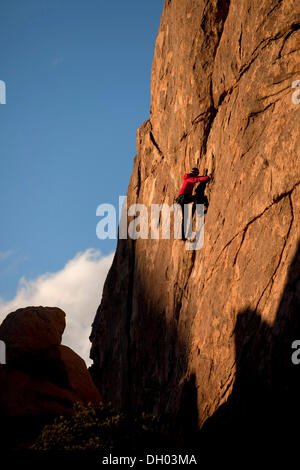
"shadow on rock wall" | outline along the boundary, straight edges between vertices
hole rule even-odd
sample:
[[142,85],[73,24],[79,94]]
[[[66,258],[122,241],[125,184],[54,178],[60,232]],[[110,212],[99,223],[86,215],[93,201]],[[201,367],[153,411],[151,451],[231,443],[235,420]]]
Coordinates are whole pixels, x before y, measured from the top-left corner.
[[256,436],[260,435],[275,434],[279,437],[285,437],[292,434],[300,416],[300,401],[299,397],[300,375],[300,366],[294,365],[291,359],[293,351],[291,345],[295,339],[300,339],[300,284],[299,280],[300,266],[300,242],[298,248],[289,270],[284,292],[281,299],[274,324],[271,326],[263,321],[259,312],[251,310],[242,311],[238,315],[235,327],[236,377],[231,396],[204,425],[201,434],[220,433],[228,433],[238,434],[242,432],[249,432]]
[[[167,322],[164,315],[165,293],[156,289],[151,292],[147,290],[147,286],[160,284],[154,282],[144,283],[142,271],[136,270],[135,279],[135,288],[139,295],[139,318],[135,328],[130,331],[131,315],[127,321],[127,326],[116,329],[115,337],[123,331],[122,337],[113,359],[111,353],[111,348],[102,349],[102,363],[95,362],[93,369],[97,371],[101,391],[105,401],[113,401],[116,396],[113,382],[120,383],[120,398],[124,397],[124,403],[120,400],[114,404],[116,408],[134,412],[144,411],[153,413],[160,418],[162,428],[172,445],[178,448],[197,447],[206,441],[205,436],[218,434],[225,436],[250,432],[254,435],[270,433],[287,434],[300,416],[299,390],[300,382],[300,366],[294,365],[291,359],[293,351],[291,347],[293,341],[300,338],[300,287],[299,283],[300,261],[300,243],[290,267],[284,290],[273,326],[261,319],[260,311],[244,310],[238,314],[235,327],[236,377],[231,396],[206,422],[199,433],[198,426],[197,392],[195,376],[186,376],[188,365],[186,340],[178,334],[176,323]],[[97,348],[101,349],[101,342],[108,338],[114,338],[111,329],[111,324],[99,311],[98,339]],[[116,375],[120,370],[125,373],[122,380]],[[119,358],[124,359],[124,368],[120,368]],[[116,316],[123,317],[116,304]],[[141,324],[145,333],[140,336]],[[113,270],[110,277],[115,278]],[[178,411],[174,416],[174,409]]]

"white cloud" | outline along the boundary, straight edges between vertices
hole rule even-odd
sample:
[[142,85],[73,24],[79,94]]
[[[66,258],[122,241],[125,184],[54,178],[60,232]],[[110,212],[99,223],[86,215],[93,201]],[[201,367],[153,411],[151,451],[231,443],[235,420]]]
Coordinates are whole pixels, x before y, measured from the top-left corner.
[[99,251],[93,249],[89,249],[84,252],[78,254],[64,266],[63,270],[53,273],[47,273],[32,280],[27,280],[23,277],[20,281],[15,298],[7,302],[0,301],[0,323],[7,314],[19,308],[33,305],[52,306],[58,307],[66,312],[66,326],[62,343],[69,346],[79,354],[88,364],[92,363],[89,358],[90,345],[89,338],[92,323],[101,298],[104,281],[113,259],[113,254],[103,257]]

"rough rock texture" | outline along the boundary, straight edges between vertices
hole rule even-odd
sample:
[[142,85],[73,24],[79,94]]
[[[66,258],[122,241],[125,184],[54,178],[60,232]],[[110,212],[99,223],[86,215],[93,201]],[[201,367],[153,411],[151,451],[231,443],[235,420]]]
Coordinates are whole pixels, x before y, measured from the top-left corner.
[[186,251],[184,242],[179,240],[119,240],[116,254],[105,284],[102,301],[93,324],[91,357],[95,361],[92,370],[103,396],[119,407],[152,411],[166,418],[182,436],[197,429],[221,429],[223,424],[267,424],[269,414],[275,418],[289,419],[300,408],[294,394],[300,370],[291,363],[291,342],[300,337],[299,249],[300,185],[299,144],[300,106],[292,103],[292,82],[300,78],[300,5],[298,0],[166,0],[156,43],[152,70],[150,119],[137,131],[137,154],[128,191],[128,205],[137,202],[145,204],[172,204],[180,186],[183,173],[192,167],[206,168],[214,175],[207,191],[209,207],[205,220],[205,244],[200,251]]
[[65,320],[65,314],[61,309],[57,308],[27,307],[29,308],[21,309],[7,315],[0,328],[1,339],[6,340],[6,345],[7,363],[19,359],[25,354],[35,353],[41,350],[45,349],[61,344],[62,335],[66,325]]
[[15,417],[28,417],[45,416],[68,413],[72,412],[73,405],[76,401],[99,403],[101,398],[82,359],[68,347],[60,345],[62,336],[65,326],[65,313],[58,308],[42,307],[29,307],[12,312],[5,318],[0,327],[0,339],[6,343],[6,365],[0,365],[0,416]]

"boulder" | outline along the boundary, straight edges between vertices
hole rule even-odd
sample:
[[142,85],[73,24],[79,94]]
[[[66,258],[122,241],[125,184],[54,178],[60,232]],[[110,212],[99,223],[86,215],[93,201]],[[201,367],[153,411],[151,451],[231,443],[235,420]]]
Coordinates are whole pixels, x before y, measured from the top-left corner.
[[52,346],[56,346],[60,344],[65,327],[65,314],[61,309],[53,307],[28,307],[21,308],[10,314],[4,319],[0,327],[0,333],[1,339],[6,343],[6,360],[9,362],[22,357],[26,354],[34,353]]
[[0,366],[0,415],[8,417],[35,417],[59,415],[72,413],[73,403],[80,402],[99,404],[101,397],[93,382],[84,360],[71,349],[60,344],[65,325],[65,314],[60,308],[43,307],[29,307],[12,312],[5,318],[0,327],[0,339],[6,344],[6,364]]

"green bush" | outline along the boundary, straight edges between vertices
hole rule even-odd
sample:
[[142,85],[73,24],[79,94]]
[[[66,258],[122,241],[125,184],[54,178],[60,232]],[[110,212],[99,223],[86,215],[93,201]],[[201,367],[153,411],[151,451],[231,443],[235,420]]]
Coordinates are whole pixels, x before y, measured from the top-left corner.
[[102,404],[96,407],[91,404],[76,403],[74,406],[74,414],[70,416],[61,416],[55,419],[54,423],[45,426],[41,434],[31,448],[38,451],[78,451],[95,450],[99,451],[118,450],[128,448],[140,450],[141,448],[150,447],[155,440],[157,433],[157,422],[155,417],[144,413],[137,417],[132,417],[123,413],[117,413],[111,406],[111,404]]

